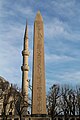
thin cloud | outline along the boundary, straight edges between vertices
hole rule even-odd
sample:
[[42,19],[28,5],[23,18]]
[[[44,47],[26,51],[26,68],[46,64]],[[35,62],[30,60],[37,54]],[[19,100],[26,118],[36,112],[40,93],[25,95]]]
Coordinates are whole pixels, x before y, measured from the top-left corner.
[[69,82],[75,84],[73,85],[78,84],[80,84],[80,71],[72,71],[68,72],[65,72],[57,75],[57,76],[61,81],[61,78],[64,82],[69,83]]
[[45,57],[46,59],[46,63],[48,60],[49,64],[51,62],[63,62],[75,60],[76,59],[70,56],[62,55],[51,54],[47,55],[46,53]]
[[[78,78],[80,77],[78,71],[80,71],[80,68],[78,67],[80,63],[80,55],[79,57],[80,49],[79,45],[80,43],[80,27],[79,29],[80,23],[80,3],[77,1],[73,0],[56,0],[52,1],[48,0],[40,1],[34,2],[36,1],[28,0],[26,3],[26,0],[20,0],[15,1],[13,0],[9,1],[11,0],[4,1],[6,0],[0,0],[0,28],[0,74],[8,80],[14,83],[19,83],[17,84],[21,85],[21,76],[22,76],[20,67],[22,64],[22,57],[21,52],[23,49],[24,34],[26,23],[26,17],[28,20],[29,27],[28,25],[29,30],[28,35],[29,33],[29,52],[30,50],[29,63],[30,69],[29,74],[29,78],[32,79],[32,62],[33,56],[32,52],[33,46],[33,23],[38,9],[39,10],[40,10],[44,20],[45,44],[46,49],[45,50],[46,67],[47,81],[48,83],[50,79],[50,81],[56,83],[61,83],[62,80],[64,84],[65,83],[65,79],[69,79],[70,80],[68,83],[73,80],[71,79],[77,79],[78,81],[74,80],[74,84],[78,82],[79,80]],[[75,77],[73,78],[68,73],[64,72],[67,71],[67,70]],[[75,68],[75,72],[71,72],[71,68]],[[54,68],[53,63],[54,61],[55,66]],[[59,68],[64,67],[63,70]],[[54,75],[52,74],[54,71]]]
[[73,71],[62,72],[62,74],[60,70],[60,73],[55,73],[55,75],[53,71],[52,77],[50,73],[50,75],[51,77],[46,79],[46,81],[47,91],[48,91],[50,87],[54,84],[63,85],[68,85],[74,87],[80,84],[80,71],[75,71],[71,70]]
[[[80,40],[80,35],[78,31],[76,31],[76,32],[72,30],[70,26],[65,22],[63,22],[58,19],[55,19],[49,23],[45,25],[45,38],[49,37],[51,41],[53,37],[53,40],[56,36],[58,38],[59,37],[60,38],[61,37],[65,39],[66,37],[66,40],[75,41],[75,39],[78,40]],[[47,33],[48,33],[48,34],[47,35]]]
[[[14,4],[11,2],[7,0],[8,1],[5,1],[1,2],[0,7],[1,12],[0,15],[1,19],[3,17],[7,18],[5,17],[9,17],[14,16],[14,17],[18,16],[22,16],[23,15],[27,17],[28,15],[28,17],[32,17],[34,14],[34,13],[31,7],[29,6],[25,6],[25,8],[23,4],[18,4],[17,0],[15,4],[15,1]],[[11,4],[13,4],[13,8],[12,5]],[[26,1],[25,0],[25,2],[26,2]]]

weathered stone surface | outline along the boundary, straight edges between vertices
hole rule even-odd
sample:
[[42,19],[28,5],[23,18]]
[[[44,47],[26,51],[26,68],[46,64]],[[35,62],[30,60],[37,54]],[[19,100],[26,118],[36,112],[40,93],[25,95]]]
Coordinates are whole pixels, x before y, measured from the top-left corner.
[[45,82],[45,72],[44,57],[44,34],[43,21],[42,17],[39,11],[38,12],[35,19],[34,26],[34,43],[33,58],[33,70],[32,83],[33,81],[32,86],[32,115],[39,114],[45,114],[46,116],[46,97]]

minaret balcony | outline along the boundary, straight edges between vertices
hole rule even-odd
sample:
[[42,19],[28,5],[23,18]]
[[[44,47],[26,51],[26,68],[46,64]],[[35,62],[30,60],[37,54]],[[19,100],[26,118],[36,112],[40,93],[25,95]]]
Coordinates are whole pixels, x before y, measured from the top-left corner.
[[22,53],[23,57],[24,55],[29,56],[30,52],[27,50],[23,50]]
[[27,65],[23,65],[22,67],[21,65],[21,70],[24,71],[29,71],[29,66]]

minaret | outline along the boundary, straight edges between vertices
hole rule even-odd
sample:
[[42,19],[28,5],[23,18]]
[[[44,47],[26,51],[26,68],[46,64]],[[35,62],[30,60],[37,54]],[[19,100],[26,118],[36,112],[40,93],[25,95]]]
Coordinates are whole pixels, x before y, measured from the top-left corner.
[[34,40],[33,44],[34,42],[33,47],[33,69],[32,84],[32,116],[45,116],[47,114],[46,109],[46,95],[45,80],[45,70],[44,55],[44,33],[43,20],[41,15],[39,11],[38,12],[35,19],[34,26]]
[[28,59],[29,54],[28,45],[28,28],[26,23],[26,26],[24,38],[24,47],[22,52],[23,60],[23,65],[21,66],[22,74],[22,93],[24,97],[24,100],[28,102],[28,70],[29,72]]

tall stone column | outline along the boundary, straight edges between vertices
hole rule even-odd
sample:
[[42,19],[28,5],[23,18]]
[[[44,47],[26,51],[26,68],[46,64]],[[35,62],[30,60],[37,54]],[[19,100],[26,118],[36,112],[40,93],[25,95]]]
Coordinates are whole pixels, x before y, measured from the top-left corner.
[[24,97],[24,100],[28,102],[28,70],[29,72],[28,59],[29,54],[28,45],[28,28],[26,23],[26,26],[24,38],[24,45],[22,53],[23,59],[23,65],[21,66],[22,72],[22,93]]
[[38,12],[35,19],[34,26],[34,35],[33,50],[33,66],[32,81],[32,116],[45,116],[47,114],[46,109],[46,96],[45,81],[45,70],[44,55],[44,34],[43,21],[42,17],[39,11]]

